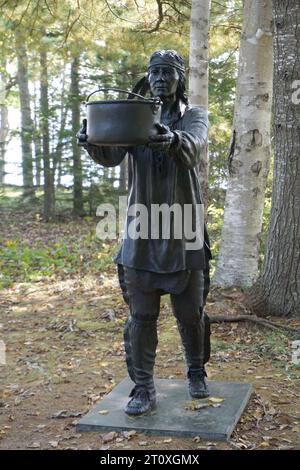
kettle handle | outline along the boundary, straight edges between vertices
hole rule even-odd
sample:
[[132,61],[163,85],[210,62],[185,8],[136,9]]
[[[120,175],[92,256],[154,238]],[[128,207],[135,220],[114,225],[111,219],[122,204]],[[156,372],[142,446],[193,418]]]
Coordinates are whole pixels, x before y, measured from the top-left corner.
[[[94,94],[101,91],[115,91],[128,94],[129,95],[133,95],[146,101],[153,101],[153,99],[148,99],[143,96],[138,94],[131,91],[127,91],[119,88],[113,88],[115,87],[109,88],[105,88],[99,87],[99,88],[88,95],[86,99],[86,102],[88,102],[90,97]],[[155,98],[154,100],[158,103],[160,102],[160,99]]]

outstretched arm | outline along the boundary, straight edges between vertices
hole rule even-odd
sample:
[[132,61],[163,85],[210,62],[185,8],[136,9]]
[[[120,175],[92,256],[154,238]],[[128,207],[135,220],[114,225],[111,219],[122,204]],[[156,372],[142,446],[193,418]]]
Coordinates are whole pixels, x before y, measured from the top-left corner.
[[92,145],[87,142],[87,137],[88,137],[86,132],[87,128],[87,120],[83,118],[83,125],[77,134],[77,141],[79,145],[85,148],[93,160],[97,163],[102,165],[106,167],[113,167],[119,165],[127,153],[127,149],[123,147],[100,147]]
[[192,168],[199,164],[201,157],[201,150],[206,145],[208,137],[208,119],[207,114],[201,107],[195,107],[188,110],[184,116],[183,126],[183,130],[174,130],[175,137],[175,141],[169,150],[169,156],[177,162],[181,163],[187,167]]
[[102,165],[106,167],[113,167],[119,165],[127,153],[127,149],[123,147],[100,147],[88,144],[85,147],[92,159],[97,163]]
[[183,118],[183,123],[182,130],[170,130],[167,125],[157,124],[159,134],[150,138],[150,147],[154,149],[165,151],[169,157],[173,159],[178,163],[182,164],[190,169],[194,167],[200,162],[201,154],[201,149],[206,145],[208,136],[208,119],[206,111],[200,107],[194,107],[187,110]]

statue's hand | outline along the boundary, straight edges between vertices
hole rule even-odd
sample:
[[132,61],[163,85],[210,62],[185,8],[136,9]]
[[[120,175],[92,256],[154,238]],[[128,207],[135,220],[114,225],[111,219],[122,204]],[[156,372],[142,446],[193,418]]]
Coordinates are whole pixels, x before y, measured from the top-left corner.
[[168,150],[172,144],[175,140],[175,134],[171,131],[169,127],[163,124],[157,123],[155,124],[159,133],[157,135],[153,135],[149,137],[149,144],[148,142],[149,147],[155,150]]
[[76,136],[77,140],[77,144],[80,146],[84,146],[86,147],[88,145],[87,140],[88,136],[86,132],[87,132],[87,119],[83,119],[81,129],[77,132]]

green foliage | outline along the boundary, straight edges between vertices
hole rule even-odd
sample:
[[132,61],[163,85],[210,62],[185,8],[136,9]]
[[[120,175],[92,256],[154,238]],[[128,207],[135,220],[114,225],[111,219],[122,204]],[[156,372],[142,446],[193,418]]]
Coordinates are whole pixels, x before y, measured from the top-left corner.
[[207,209],[208,221],[208,229],[210,240],[211,249],[213,257],[210,264],[211,266],[211,275],[213,275],[216,267],[216,261],[219,250],[221,236],[221,232],[223,223],[223,214],[224,210],[223,207],[219,207],[215,204],[211,203]]
[[[50,131],[51,164],[56,165],[55,180],[58,184],[62,178],[73,176],[72,140],[73,136],[70,108],[72,100],[82,101],[89,92],[100,86],[115,86],[130,89],[145,73],[150,54],[158,48],[174,48],[184,57],[187,65],[189,52],[190,3],[183,0],[176,2],[162,2],[163,16],[159,15],[157,1],[137,2],[131,0],[125,2],[79,2],[44,0],[21,1],[5,1],[0,22],[0,43],[3,55],[12,70],[16,69],[16,40],[21,41],[27,46],[29,61],[29,78],[36,91],[31,96],[32,107],[35,111],[36,126],[34,136],[37,141],[41,139],[41,121],[44,115],[39,108],[38,92],[40,84],[40,49],[42,45],[47,50],[49,83],[49,108],[47,117]],[[208,222],[213,255],[212,270],[219,250],[227,176],[227,156],[230,143],[237,72],[238,51],[242,19],[242,0],[228,1],[220,0],[211,4],[211,16],[209,50],[209,118],[210,122],[209,141],[210,172],[209,176],[210,196],[208,215]],[[116,204],[119,191],[112,185],[118,177],[114,170],[107,170],[93,163],[86,152],[82,151],[81,155],[83,170],[83,195],[85,214],[94,215],[98,205],[104,201]],[[47,275],[63,269],[77,269],[78,261],[66,252],[54,249],[52,254],[44,248],[36,247],[30,255],[19,246],[17,251],[20,256],[20,272],[26,278],[29,272],[40,273],[39,255],[45,258],[44,268]],[[56,185],[56,210],[58,215],[69,213],[72,206],[72,182],[68,189]],[[70,64],[75,57],[80,57],[80,96],[70,96]],[[266,234],[270,208],[272,175],[270,172],[264,212],[264,228],[261,238],[261,261],[265,250]],[[2,206],[16,206],[21,203],[21,195],[12,199],[10,190],[6,188],[0,202]],[[10,107],[18,107],[18,89],[12,86],[6,103]],[[38,190],[36,209],[41,206],[43,194]],[[6,256],[17,256],[15,251],[6,249]],[[57,262],[52,265],[47,258],[53,255]],[[82,107],[82,118],[86,108]],[[64,252],[66,260],[63,267]]]
[[[70,64],[73,57],[80,57],[80,96],[74,98],[81,102],[87,94],[98,86],[118,86],[129,89],[144,75],[150,54],[158,48],[175,48],[184,57],[188,66],[190,15],[190,3],[183,1],[162,3],[163,15],[159,16],[158,5],[155,0],[140,3],[130,0],[126,3],[101,1],[97,2],[88,2],[83,6],[81,2],[32,0],[31,2],[20,0],[17,4],[13,1],[6,1],[2,9],[2,16],[0,24],[0,43],[3,47],[2,51],[12,69],[16,66],[16,41],[22,41],[27,47],[29,58],[29,78],[38,91],[40,76],[40,64],[39,57],[41,45],[46,48],[48,60],[49,90],[49,105],[48,116],[52,151],[51,158],[53,165],[56,158],[61,158],[60,177],[72,174],[72,149],[71,144],[73,135],[70,119]],[[241,20],[241,1],[227,2],[212,2],[210,42],[210,82],[209,86],[210,116],[210,187],[217,190],[223,187],[226,180],[226,157],[230,139],[237,61]],[[93,166],[86,152],[82,152],[84,185],[102,181],[102,175],[99,169]],[[35,133],[36,140],[41,137],[40,122],[43,116],[39,109],[36,96],[32,96],[32,109],[35,100],[37,126]],[[18,91],[14,86],[9,93],[7,102],[9,106],[17,106]],[[65,126],[63,122],[63,113],[67,113]],[[86,113],[82,107],[82,118]],[[58,155],[57,150],[63,155]]]
[[113,264],[113,257],[116,251],[116,244],[101,243],[97,238],[95,234],[89,234],[77,241],[66,241],[66,238],[59,239],[54,243],[36,243],[32,246],[25,245],[20,238],[15,238],[7,240],[0,240],[0,288],[11,286],[15,281],[22,282],[32,282],[47,278],[58,278],[81,274],[100,275],[98,274]]

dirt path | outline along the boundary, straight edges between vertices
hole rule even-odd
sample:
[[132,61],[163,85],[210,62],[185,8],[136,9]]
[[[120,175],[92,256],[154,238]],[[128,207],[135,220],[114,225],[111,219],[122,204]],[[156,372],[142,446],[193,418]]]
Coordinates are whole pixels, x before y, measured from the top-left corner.
[[[208,367],[208,379],[250,381],[254,386],[254,392],[248,406],[229,443],[208,443],[196,438],[179,439],[150,436],[139,434],[76,434],[74,426],[76,419],[113,388],[125,375],[122,338],[122,328],[127,312],[119,293],[116,276],[112,276],[97,283],[89,279],[73,280],[48,283],[39,282],[28,288],[20,283],[2,292],[1,309],[1,337],[6,338],[7,352],[7,365],[1,367],[3,389],[0,404],[0,449],[49,448],[68,449],[134,449],[143,448],[147,449],[252,448],[300,448],[300,407],[299,370],[291,364],[289,342],[285,336],[252,326],[232,324],[213,326],[213,355]],[[184,368],[179,339],[167,299],[164,299],[159,328],[159,346],[156,370],[157,377],[184,377]],[[207,308],[208,312],[234,312],[234,292],[231,300],[215,291]],[[68,418],[57,417],[63,410]]]
[[[30,223],[19,217],[0,220],[3,247],[10,249],[5,266],[6,274],[13,276],[13,282],[0,291],[0,339],[5,340],[7,365],[0,367],[0,449],[146,449],[300,449],[300,368],[292,364],[290,337],[253,325],[228,323],[212,326],[212,356],[207,369],[209,380],[250,381],[255,389],[247,408],[228,443],[205,442],[196,437],[183,439],[151,436],[135,433],[105,434],[95,433],[79,434],[74,431],[76,420],[109,392],[126,374],[124,359],[122,330],[127,314],[127,308],[120,294],[114,266],[102,259],[104,251],[108,251],[109,247],[102,246],[100,252],[91,235],[91,227],[88,223],[64,222],[62,226],[42,224],[36,217]],[[159,326],[159,343],[155,375],[162,378],[174,377],[185,378],[185,368],[178,334],[167,296],[163,297]],[[242,294],[237,290],[227,291],[214,290],[210,294],[206,313],[233,315],[242,312]],[[35,270],[42,256],[41,267],[50,260],[47,275],[26,280]],[[300,322],[285,320],[288,324],[299,328]],[[60,237],[65,240],[67,251],[60,241]],[[32,252],[19,250],[29,246]],[[57,264],[52,265],[51,256]],[[75,272],[70,270],[75,264]]]

